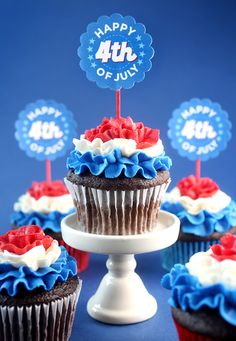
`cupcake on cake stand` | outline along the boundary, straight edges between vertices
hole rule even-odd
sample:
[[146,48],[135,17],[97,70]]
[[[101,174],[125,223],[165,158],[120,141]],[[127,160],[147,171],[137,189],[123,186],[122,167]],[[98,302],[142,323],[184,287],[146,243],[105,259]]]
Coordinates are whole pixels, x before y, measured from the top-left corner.
[[148,232],[143,234],[129,235],[101,235],[82,232],[78,230],[78,221],[75,214],[71,214],[63,219],[61,225],[62,235],[65,242],[73,248],[96,253],[109,255],[107,262],[108,273],[103,278],[96,292],[89,300],[87,306],[88,314],[95,319],[105,323],[116,324],[130,324],[144,321],[154,316],[157,310],[157,303],[155,299],[146,289],[141,279],[135,271],[136,263],[134,255],[144,253],[160,250],[172,245],[178,238],[180,222],[177,217],[167,212],[160,211],[158,222],[152,232]]
[[147,291],[141,279],[135,272],[136,262],[133,255],[159,250],[169,246],[177,240],[179,229],[179,220],[171,214],[162,212],[158,215],[161,199],[170,181],[169,170],[172,164],[170,158],[165,154],[164,147],[160,138],[160,131],[146,126],[141,122],[134,122],[131,117],[121,117],[121,89],[129,89],[145,78],[145,73],[151,69],[151,60],[154,54],[151,35],[147,34],[144,25],[136,22],[133,17],[115,13],[110,16],[101,16],[97,21],[88,25],[86,32],[82,34],[78,51],[81,67],[86,73],[88,79],[95,82],[99,87],[114,90],[116,95],[116,117],[104,118],[101,124],[84,132],[79,138],[73,139],[74,148],[67,160],[68,173],[65,182],[72,196],[77,213],[64,218],[61,225],[63,239],[72,247],[87,251],[109,255],[107,263],[108,272],[102,280],[96,293],[88,302],[88,313],[94,318],[105,323],[124,324],[140,322],[152,317],[157,311],[157,302]]

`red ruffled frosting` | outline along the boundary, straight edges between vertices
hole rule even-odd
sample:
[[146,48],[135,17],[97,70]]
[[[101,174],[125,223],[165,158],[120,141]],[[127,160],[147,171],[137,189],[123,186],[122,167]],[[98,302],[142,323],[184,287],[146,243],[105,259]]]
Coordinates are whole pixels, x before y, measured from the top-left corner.
[[219,261],[222,261],[228,259],[235,260],[236,262],[236,236],[235,236],[231,234],[227,234],[220,239],[221,244],[218,244],[211,246],[211,249],[213,253],[210,255]]
[[118,118],[120,119],[112,118],[108,119],[104,118],[101,124],[95,128],[85,131],[85,138],[90,141],[92,141],[96,138],[100,138],[104,142],[108,141],[112,139],[117,138],[132,139],[136,141],[138,149],[142,149],[150,147],[154,145],[158,142],[159,137],[159,133],[160,133],[158,129],[154,129],[144,126],[142,122],[135,122],[129,117],[127,118]]
[[49,197],[61,196],[65,194],[68,194],[68,191],[66,187],[63,183],[62,181],[58,180],[51,182],[34,182],[32,183],[32,187],[28,189],[28,193],[37,200],[41,198],[43,196],[51,196]]
[[49,236],[44,234],[43,230],[37,225],[30,225],[28,226],[23,226],[16,230],[12,230],[1,236],[0,237],[0,251],[6,250],[9,252],[19,255],[21,255],[27,252],[31,249],[42,244],[46,250],[52,245],[53,238]]
[[205,178],[196,178],[196,177],[192,175],[188,177],[181,180],[177,185],[178,188],[180,192],[181,196],[187,196],[195,200],[195,199],[202,198],[207,198],[213,196],[219,189],[218,185],[211,179],[207,177]]

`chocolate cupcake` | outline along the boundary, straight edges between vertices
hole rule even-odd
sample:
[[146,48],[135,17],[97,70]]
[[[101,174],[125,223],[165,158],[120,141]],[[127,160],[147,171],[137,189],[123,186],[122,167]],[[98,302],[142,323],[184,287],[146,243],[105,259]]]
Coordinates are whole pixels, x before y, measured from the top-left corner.
[[175,263],[185,264],[194,253],[208,250],[210,246],[219,243],[220,238],[226,233],[236,234],[236,203],[227,194],[220,190],[218,185],[214,181],[209,178],[197,178],[193,176],[189,176],[179,182],[175,188],[169,193],[167,193],[163,201],[162,209],[174,214],[180,219],[180,233],[177,242],[168,248],[161,251],[162,264],[165,269],[169,271]]
[[74,249],[65,243],[62,238],[61,229],[61,220],[66,216],[74,212],[74,205],[71,196],[62,181],[58,180],[51,182],[33,182],[31,188],[28,189],[26,193],[19,197],[17,202],[14,205],[14,211],[10,217],[12,225],[14,229],[25,225],[39,225],[44,231],[47,234],[58,241],[60,245],[64,246],[72,257],[73,256],[76,260],[78,265],[78,271],[81,272],[87,268],[89,260],[89,254],[86,252]]
[[171,290],[171,297],[169,301],[171,306],[172,314],[177,330],[180,341],[197,341],[226,340],[234,340],[236,335],[236,237],[230,234],[228,234],[221,238],[221,245],[217,244],[213,246],[206,252],[201,252],[194,254],[186,265],[176,264],[169,273],[164,276],[162,280],[162,285],[166,288]]
[[33,340],[56,341],[67,341],[70,336],[76,307],[81,287],[81,282],[77,276],[76,262],[74,258],[69,255],[64,247],[59,247],[57,241],[46,235],[40,227],[35,226],[25,226],[13,231],[13,230],[0,237],[0,329],[1,341],[18,341]]
[[72,196],[76,208],[78,220],[78,228],[82,231],[96,234],[119,235],[139,234],[152,231],[155,227],[157,222],[161,199],[170,181],[169,172],[171,161],[165,154],[162,142],[159,137],[159,130],[152,129],[144,126],[141,122],[136,123],[130,118],[105,119],[100,126],[87,131],[78,139],[73,140],[75,148],[71,153],[67,161],[68,172],[65,182]]

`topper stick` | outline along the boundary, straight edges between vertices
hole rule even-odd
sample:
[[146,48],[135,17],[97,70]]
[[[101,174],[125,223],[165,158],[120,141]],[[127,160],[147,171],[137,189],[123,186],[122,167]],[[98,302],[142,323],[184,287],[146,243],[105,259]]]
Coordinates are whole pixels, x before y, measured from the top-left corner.
[[120,111],[121,103],[120,90],[117,90],[116,93],[116,118],[119,119],[120,119],[121,115]]
[[201,161],[202,160],[198,159],[196,161],[196,177],[198,180],[201,176]]
[[51,162],[50,160],[46,160],[46,181],[50,183],[52,179],[51,176]]

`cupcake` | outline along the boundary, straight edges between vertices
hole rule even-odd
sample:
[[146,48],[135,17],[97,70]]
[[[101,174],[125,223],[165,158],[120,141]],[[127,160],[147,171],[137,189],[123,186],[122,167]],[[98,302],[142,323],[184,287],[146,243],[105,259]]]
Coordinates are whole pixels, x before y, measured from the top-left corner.
[[68,158],[67,163],[68,173],[65,181],[75,204],[79,224],[78,228],[82,231],[95,234],[120,235],[140,234],[152,231],[156,227],[161,199],[170,181],[169,172],[171,161],[169,157],[165,155],[163,145],[159,135],[159,130],[146,127],[140,122],[135,123],[129,116],[128,118],[104,118],[101,124],[95,128],[87,131],[78,139],[73,140],[75,147]]
[[235,340],[236,334],[236,237],[231,234],[227,234],[220,239],[221,244],[214,245],[207,251],[194,254],[186,265],[177,264],[172,268],[170,272],[163,277],[162,282],[163,287],[171,290],[171,297],[169,301],[171,308],[173,318],[176,326],[180,341],[190,341]]
[[11,216],[11,223],[14,229],[26,225],[39,225],[44,231],[47,234],[58,241],[60,246],[61,245],[65,246],[70,255],[76,258],[78,265],[78,271],[82,271],[86,269],[88,265],[89,257],[88,253],[74,249],[69,246],[63,241],[60,227],[61,221],[65,216],[74,212],[74,205],[71,196],[62,181],[57,180],[52,182],[33,182],[31,186],[26,193],[19,197],[18,201],[14,205],[14,212]]
[[218,243],[220,239],[226,232],[236,234],[236,203],[227,194],[220,190],[218,185],[214,181],[209,178],[198,178],[190,176],[180,181],[177,185],[171,192],[166,194],[162,209],[174,214],[180,219],[180,234],[177,242],[168,248],[161,251],[162,264],[165,269],[170,270],[174,264],[178,263],[185,264],[194,253],[208,250],[210,245]]
[[18,341],[33,340],[56,341],[65,341],[69,339],[71,332],[77,303],[81,287],[81,282],[77,276],[76,260],[69,255],[63,246],[59,247],[58,242],[51,237],[44,234],[43,230],[35,225],[30,226],[24,226],[16,230],[12,230],[4,235],[0,236],[0,329],[1,341]]

